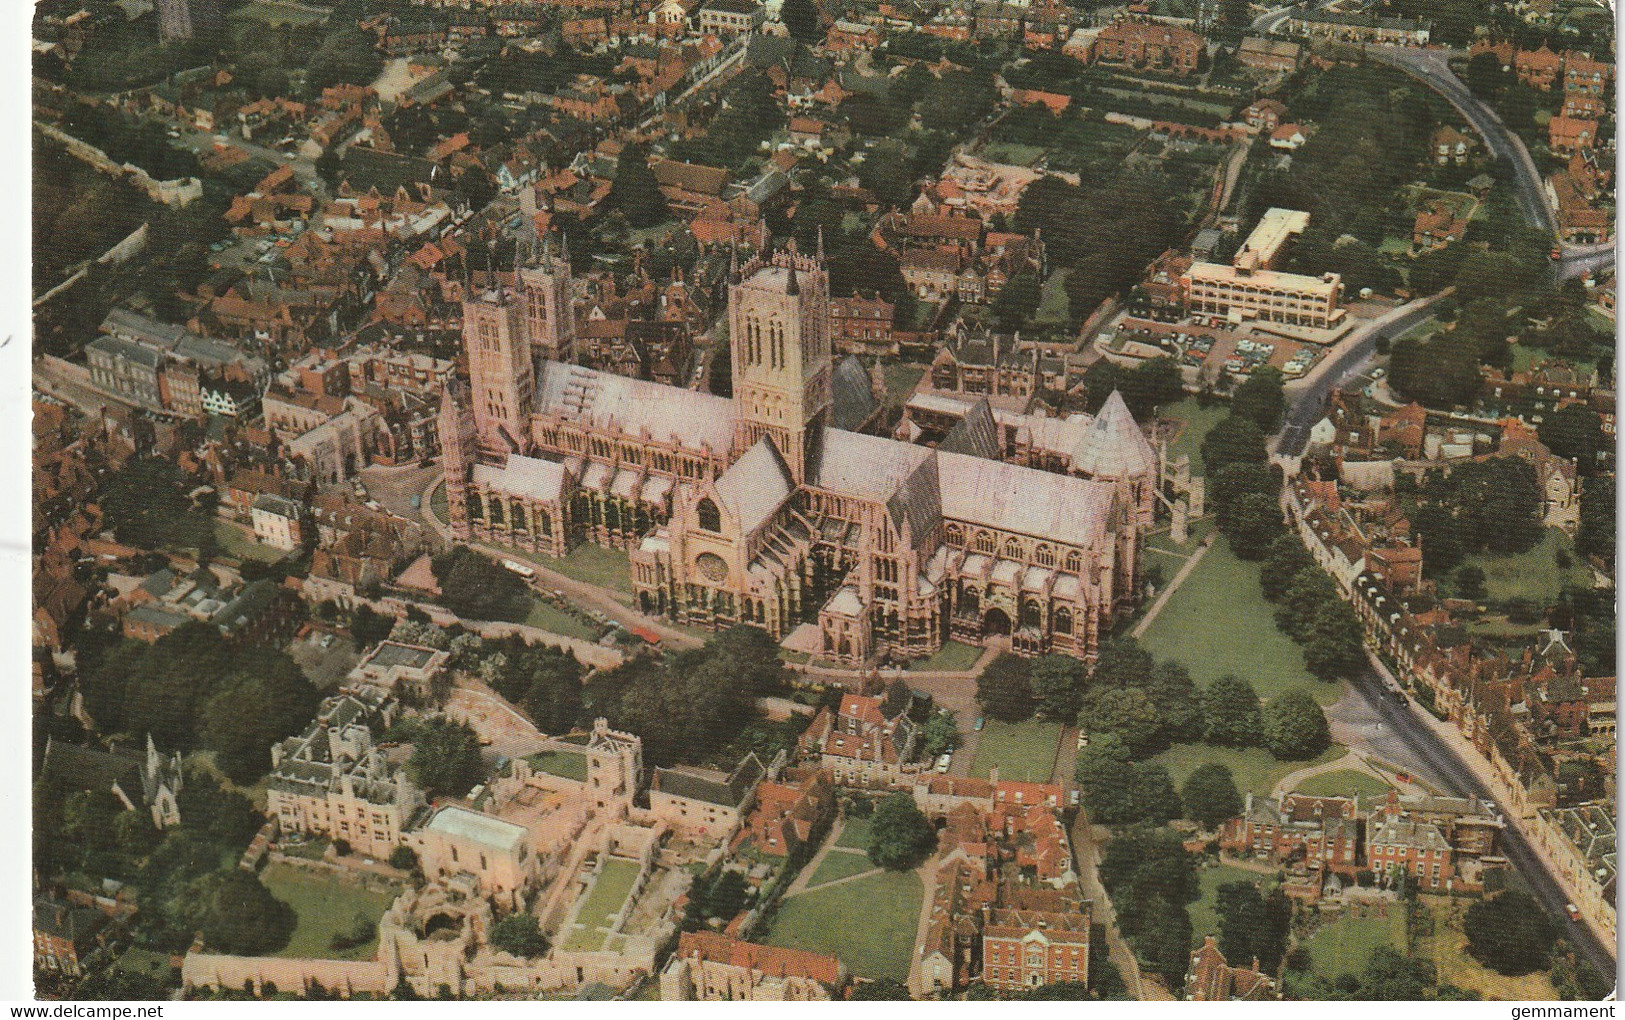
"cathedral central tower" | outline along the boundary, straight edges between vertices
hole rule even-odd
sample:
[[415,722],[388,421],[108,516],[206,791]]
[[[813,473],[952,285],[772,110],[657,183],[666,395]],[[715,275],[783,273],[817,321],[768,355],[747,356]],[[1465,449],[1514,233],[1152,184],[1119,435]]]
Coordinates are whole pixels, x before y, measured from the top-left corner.
[[729,322],[734,400],[736,406],[735,457],[743,454],[764,435],[771,437],[798,485],[806,483],[820,431],[829,423],[831,399],[831,350],[828,281],[822,260],[787,251],[756,256],[729,276]]

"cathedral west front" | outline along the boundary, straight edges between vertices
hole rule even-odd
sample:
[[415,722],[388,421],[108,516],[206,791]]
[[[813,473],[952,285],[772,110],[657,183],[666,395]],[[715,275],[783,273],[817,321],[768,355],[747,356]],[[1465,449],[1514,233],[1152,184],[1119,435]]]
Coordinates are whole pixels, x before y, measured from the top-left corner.
[[869,374],[855,358],[833,360],[827,274],[821,258],[793,251],[763,252],[729,271],[728,314],[734,396],[730,398],[600,372],[569,363],[572,335],[568,260],[549,256],[524,260],[507,286],[472,295],[463,304],[469,381],[448,393],[442,408],[445,483],[451,528],[459,539],[493,542],[556,558],[583,541],[626,551],[641,610],[707,629],[749,622],[845,666],[929,656],[950,639],[978,645],[999,641],[1024,656],[1056,652],[1091,658],[1112,621],[1136,596],[1141,533],[1152,521],[1159,470],[1157,455],[1115,392],[1092,421],[1079,421],[1069,471],[1048,471],[1003,461],[986,403],[972,409],[954,435],[932,447],[864,433],[877,412]]

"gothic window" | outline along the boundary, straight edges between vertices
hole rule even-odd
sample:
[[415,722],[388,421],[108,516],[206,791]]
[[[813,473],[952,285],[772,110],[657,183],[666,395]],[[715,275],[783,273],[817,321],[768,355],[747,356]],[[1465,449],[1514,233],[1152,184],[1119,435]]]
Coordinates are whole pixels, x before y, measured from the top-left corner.
[[501,500],[497,499],[493,499],[489,504],[490,522],[494,525],[500,525],[504,523],[503,504]]
[[1047,567],[1055,565],[1055,555],[1054,550],[1049,544],[1040,544],[1035,551],[1035,561],[1038,565]]
[[538,511],[536,515],[536,522],[541,534],[545,536],[552,536],[552,530],[551,515],[545,511]]
[[707,497],[701,499],[697,509],[698,525],[701,529],[713,532],[721,532],[721,526],[720,513],[715,503]]
[[726,562],[720,557],[712,553],[707,552],[699,555],[695,561],[695,567],[703,577],[713,582],[720,582],[726,578],[728,571]]
[[526,526],[526,514],[523,506],[519,504],[515,504],[512,509],[512,523],[515,529],[524,529]]
[[949,546],[956,547],[962,546],[964,540],[962,530],[956,525],[950,525],[946,530],[946,542]]
[[1064,606],[1057,608],[1054,617],[1054,628],[1057,633],[1070,634],[1072,630],[1072,615],[1070,609]]
[[1018,560],[1023,558],[1023,551],[1021,543],[1017,540],[1013,538],[1006,540],[1003,553],[1003,558]]
[[1065,570],[1070,573],[1080,573],[1082,568],[1082,561],[1081,552],[1074,550],[1068,553],[1065,563]]
[[467,503],[467,511],[468,517],[472,520],[481,520],[483,517],[483,509],[482,500],[478,494],[470,494]]
[[1029,599],[1024,602],[1021,611],[1021,626],[1038,629],[1042,627],[1043,612],[1041,605],[1035,600]]
[[978,553],[991,554],[995,551],[995,539],[991,532],[982,531],[977,533],[975,540],[975,548]]

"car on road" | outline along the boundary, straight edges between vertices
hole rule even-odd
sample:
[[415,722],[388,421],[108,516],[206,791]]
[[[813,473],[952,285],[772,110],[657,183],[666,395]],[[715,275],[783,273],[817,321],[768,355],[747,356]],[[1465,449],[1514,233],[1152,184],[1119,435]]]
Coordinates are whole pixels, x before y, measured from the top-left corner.
[[937,758],[935,766],[935,771],[940,774],[947,773],[951,765],[952,753],[944,753]]
[[1576,904],[1570,902],[1565,905],[1565,910],[1568,916],[1571,921],[1579,921],[1580,917],[1580,913]]
[[985,726],[985,717],[978,717],[975,722],[974,727],[974,731],[980,732]]

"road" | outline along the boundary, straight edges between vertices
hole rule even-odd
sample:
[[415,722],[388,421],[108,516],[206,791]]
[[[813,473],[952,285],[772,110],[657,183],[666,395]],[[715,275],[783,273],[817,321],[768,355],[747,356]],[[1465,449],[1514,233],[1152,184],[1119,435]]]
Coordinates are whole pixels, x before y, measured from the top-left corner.
[[[1365,671],[1352,685],[1385,727],[1399,734],[1410,751],[1426,763],[1429,776],[1450,793],[1459,796],[1474,796],[1494,803],[1490,790],[1417,712],[1421,711],[1385,692],[1384,683],[1374,670]],[[1525,880],[1530,890],[1564,937],[1605,977],[1616,973],[1612,947],[1601,942],[1588,927],[1569,919],[1566,912],[1567,896],[1549,870],[1545,860],[1526,841],[1515,826],[1508,824],[1502,831],[1501,845],[1506,856]]]
[[1376,341],[1382,337],[1392,338],[1403,334],[1430,317],[1433,303],[1445,295],[1441,294],[1404,306],[1358,329],[1351,338],[1343,342],[1329,360],[1316,367],[1313,374],[1296,389],[1288,388],[1292,403],[1287,412],[1285,425],[1275,444],[1275,452],[1290,456],[1299,456],[1307,444],[1310,429],[1322,417],[1326,400],[1330,392],[1358,374],[1375,349]]

